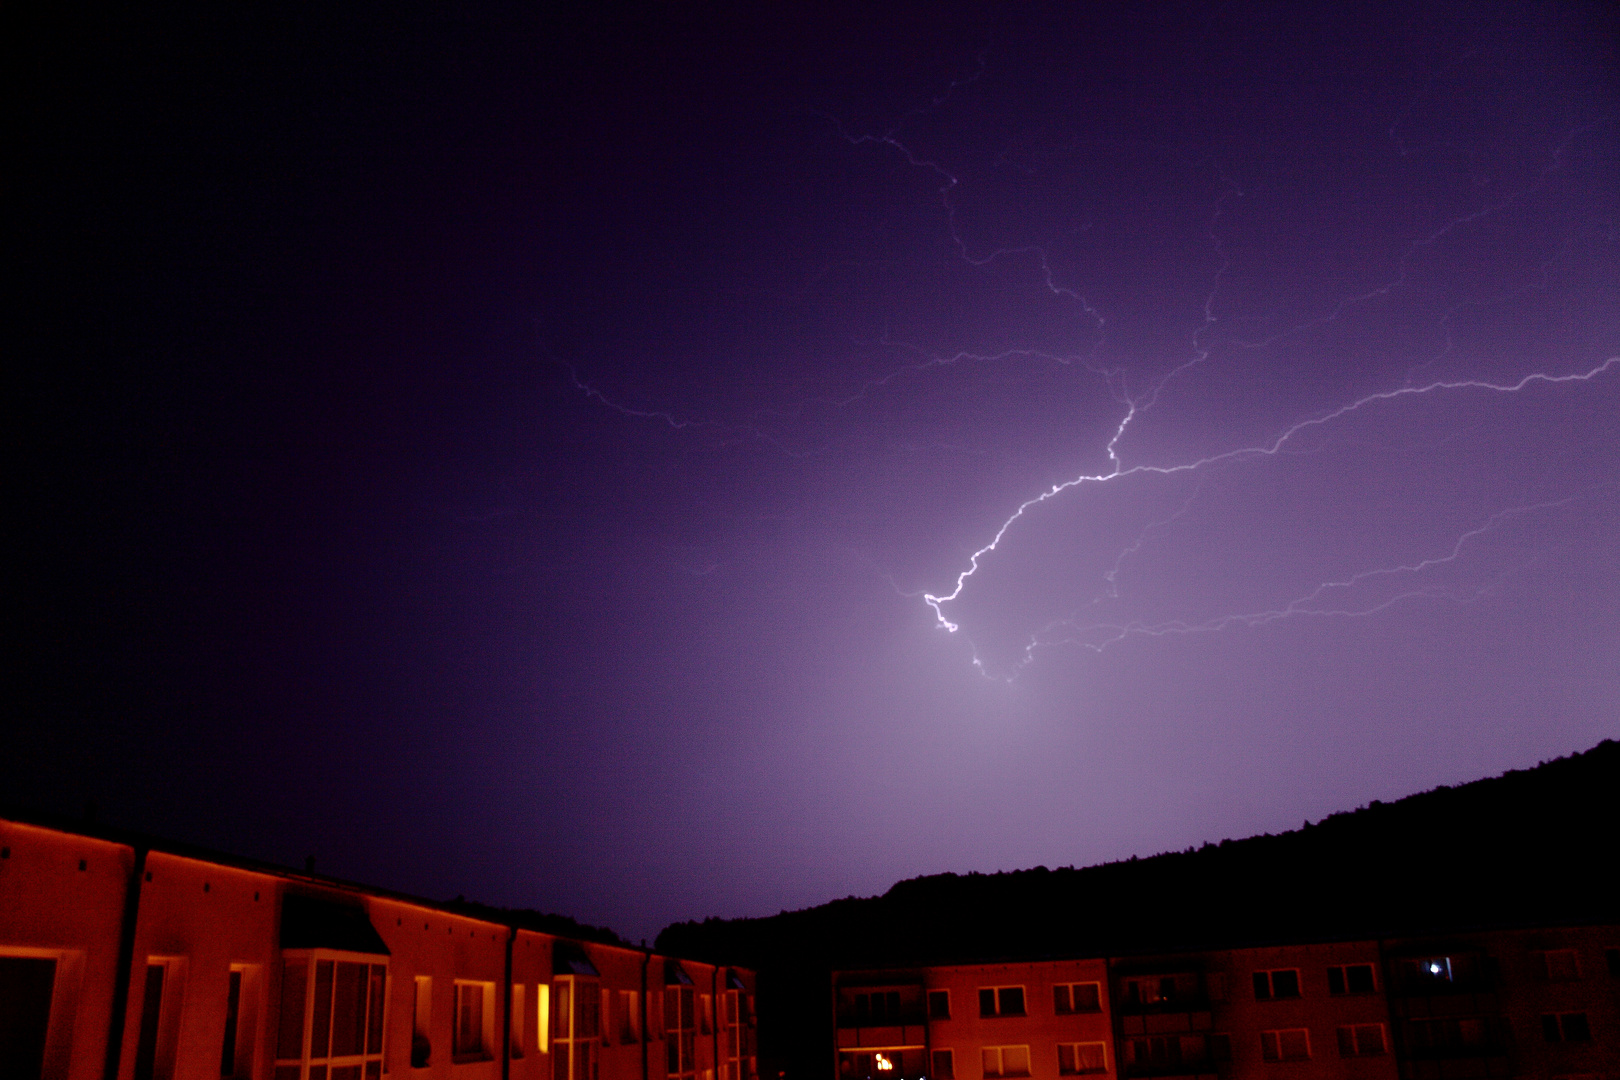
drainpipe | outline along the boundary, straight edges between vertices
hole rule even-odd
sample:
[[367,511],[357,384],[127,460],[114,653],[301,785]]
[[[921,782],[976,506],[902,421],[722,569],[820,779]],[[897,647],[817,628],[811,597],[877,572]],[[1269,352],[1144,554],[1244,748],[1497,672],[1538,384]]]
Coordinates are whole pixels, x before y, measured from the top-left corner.
[[719,982],[718,978],[720,967],[716,964],[711,977],[712,1014],[711,1021],[711,1030],[713,1050],[714,1071],[717,1078],[721,1075],[720,1067],[721,1062],[719,1033],[722,1014],[720,997],[718,992]]
[[641,1080],[649,1080],[649,1047],[650,1033],[649,1029],[650,1003],[648,998],[649,968],[652,952],[646,949],[643,940],[643,959],[641,967],[641,1021],[640,1025],[641,1059]]
[[501,1080],[510,1080],[511,1066],[512,984],[514,948],[517,929],[515,925],[509,925],[505,949],[503,1002]]
[[134,864],[126,891],[121,927],[104,1065],[104,1080],[117,1080],[122,1057],[122,1041],[125,1027],[133,965],[140,898],[149,848],[142,846],[133,847]]

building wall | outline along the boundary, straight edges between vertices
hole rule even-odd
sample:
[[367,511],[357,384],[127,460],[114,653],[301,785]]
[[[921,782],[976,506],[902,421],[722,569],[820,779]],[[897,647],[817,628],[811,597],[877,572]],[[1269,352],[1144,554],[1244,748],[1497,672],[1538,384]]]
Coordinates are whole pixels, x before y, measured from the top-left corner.
[[[298,874],[154,850],[142,856],[129,845],[16,822],[0,821],[0,1051],[4,1075],[57,1080],[667,1080],[662,1006],[669,958],[632,948],[573,941],[401,897]],[[754,1080],[753,972],[683,961],[677,966],[689,980],[699,1026],[691,1043],[690,1080]],[[344,916],[336,938],[283,949],[289,899],[322,905]],[[119,963],[131,880],[139,890],[127,969]],[[326,1043],[333,1056],[311,1052],[320,1021],[296,1016],[326,1000]],[[557,988],[567,984],[578,1030],[559,1031]],[[300,1066],[277,1067],[282,1027],[293,1033]],[[359,1024],[355,1053],[338,1055],[344,1016]],[[122,1022],[113,1072],[107,1072],[107,1039]],[[127,973],[125,1006],[114,1010],[121,967]],[[329,1074],[309,1063],[317,1056],[331,1063]],[[725,1024],[727,993],[736,1004]]]
[[[1141,956],[834,973],[836,1071],[842,1080],[943,1080],[931,1055],[908,1058],[905,1048],[952,1049],[954,1080],[1001,1080],[986,1067],[985,1048],[1028,1045],[1027,1077],[1058,1080],[1058,1045],[1107,1041],[1106,1075],[1131,1080],[1493,1080],[1515,1076],[1543,1080],[1620,1080],[1620,926],[1492,930],[1435,937],[1312,943]],[[930,989],[950,994],[950,1018],[928,1017],[920,1027],[871,1024],[871,1005],[857,1018],[858,995],[894,992],[924,1003]],[[1104,985],[1098,1012],[1061,1016],[1054,1009],[1053,986],[1096,980]],[[981,1016],[978,993],[1010,986],[1023,987],[1024,1012],[1016,1016]],[[879,1071],[874,1055],[892,1050],[893,1069]],[[1445,970],[1445,978],[1412,976],[1433,965]]]

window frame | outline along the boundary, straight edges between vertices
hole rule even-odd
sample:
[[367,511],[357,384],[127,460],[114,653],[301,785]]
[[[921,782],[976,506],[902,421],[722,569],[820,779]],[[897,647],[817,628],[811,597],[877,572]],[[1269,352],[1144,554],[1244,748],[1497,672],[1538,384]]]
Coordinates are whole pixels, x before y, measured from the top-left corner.
[[[932,1080],[955,1080],[954,1059],[954,1047],[945,1047],[943,1048],[931,1048],[929,1054],[929,1075]],[[938,1067],[942,1057],[947,1066],[942,1070]]]
[[[1543,1028],[1544,1041],[1549,1044],[1588,1044],[1593,1042],[1589,1017],[1585,1010],[1573,1010],[1561,1012],[1544,1013],[1540,1015]],[[1572,1036],[1569,1030],[1570,1021],[1576,1017],[1579,1021],[1579,1032]]]
[[[1023,983],[978,987],[980,1010],[980,1018],[1024,1017],[1028,1016],[1028,996],[1026,987]],[[1005,1005],[1005,998],[1008,991],[1017,991],[1020,1004],[1018,1011],[1014,1012],[1008,1011]],[[995,1005],[995,1011],[988,1013],[984,1011],[985,996],[987,992],[991,994]]]
[[[1107,1041],[1086,1040],[1084,1041],[1063,1042],[1057,1043],[1058,1076],[1072,1076],[1105,1074],[1109,1072]],[[1102,1065],[1094,1069],[1079,1069],[1080,1047],[1097,1047],[1101,1052]],[[1063,1053],[1065,1048],[1070,1048],[1076,1067],[1068,1072],[1063,1069]]]
[[[1379,993],[1379,983],[1376,964],[1369,962],[1357,962],[1337,965],[1328,965],[1327,970],[1329,996],[1340,997],[1374,994]],[[1351,988],[1350,973],[1352,969],[1358,970],[1365,969],[1371,982],[1370,988],[1364,990]],[[1335,989],[1336,980],[1340,988]]]
[[[1390,1054],[1390,1042],[1388,1033],[1383,1022],[1366,1022],[1340,1025],[1336,1028],[1341,1058],[1360,1058],[1384,1056]],[[1362,1049],[1362,1042],[1359,1032],[1376,1029],[1379,1040],[1379,1048],[1374,1051],[1366,1051]]]
[[[1313,1056],[1311,1047],[1309,1027],[1293,1027],[1289,1028],[1261,1030],[1260,1036],[1263,1061],[1269,1064],[1307,1060],[1311,1060]],[[1286,1054],[1282,1039],[1285,1036],[1302,1035],[1304,1040],[1304,1054]],[[1268,1037],[1275,1050],[1268,1052],[1267,1047]]]
[[[283,950],[281,954],[281,980],[285,981],[288,961],[304,964],[304,979],[299,1059],[281,1057],[281,1029],[287,1018],[282,1014],[277,1019],[278,1029],[272,1063],[274,1080],[293,1080],[285,1070],[297,1068],[296,1080],[311,1080],[314,1069],[321,1068],[324,1080],[330,1080],[334,1070],[358,1067],[358,1080],[374,1080],[381,1075],[388,1034],[388,995],[389,957],[385,955],[353,952],[323,948]],[[357,1054],[331,1054],[338,1003],[337,984],[338,964],[358,964],[365,970],[367,1005],[359,1021],[362,1053]],[[312,1055],[319,965],[324,962],[333,963],[333,982],[326,1021],[327,1053],[319,1057]],[[376,1050],[371,1050],[372,990],[378,977],[373,971],[380,967],[379,1011],[376,1020],[379,1036]],[[280,1001],[286,1006],[285,985],[278,987]]]
[[[1256,1001],[1288,1001],[1300,999],[1304,996],[1300,968],[1257,969],[1252,972],[1252,983]],[[1277,975],[1292,975],[1294,988],[1292,993],[1280,993],[1277,989]],[[1265,988],[1265,994],[1261,992],[1262,983]]]
[[[1005,1080],[1009,1079],[1033,1076],[1033,1061],[1029,1044],[986,1045],[981,1047],[981,1072],[985,1080]],[[1019,1072],[1008,1071],[1006,1051],[1022,1051],[1025,1063],[1024,1071]],[[992,1052],[997,1055],[998,1071],[994,1072],[984,1069],[985,1055]]]
[[[927,1016],[930,1021],[937,1020],[948,1020],[952,1019],[951,1010],[951,993],[949,989],[928,989],[925,994]],[[936,1011],[935,1006],[936,1001],[943,1001],[943,1011]]]
[[[1096,1014],[1103,1011],[1103,1002],[1102,983],[1096,980],[1053,984],[1054,1006],[1054,1014],[1063,1016]],[[1075,989],[1084,986],[1094,987],[1095,991],[1095,1004],[1082,1009],[1076,1005]],[[1069,1002],[1068,1008],[1060,1007],[1058,997],[1059,991],[1067,991]]]

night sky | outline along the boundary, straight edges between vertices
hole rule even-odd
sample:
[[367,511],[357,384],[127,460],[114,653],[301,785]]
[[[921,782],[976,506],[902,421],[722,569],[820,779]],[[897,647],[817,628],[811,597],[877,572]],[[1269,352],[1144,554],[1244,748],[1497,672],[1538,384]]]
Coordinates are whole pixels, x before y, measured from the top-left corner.
[[1337,810],[1530,764],[1620,735],[1620,61],[1607,4],[1301,6],[1282,4],[843,7],[214,5],[112,16],[59,6],[35,24],[8,10],[15,124],[8,173],[11,703],[0,759],[0,801],[122,825],[424,895],[562,911],[639,939],[678,919],[776,913],[929,873],[1080,865],[1301,825]]

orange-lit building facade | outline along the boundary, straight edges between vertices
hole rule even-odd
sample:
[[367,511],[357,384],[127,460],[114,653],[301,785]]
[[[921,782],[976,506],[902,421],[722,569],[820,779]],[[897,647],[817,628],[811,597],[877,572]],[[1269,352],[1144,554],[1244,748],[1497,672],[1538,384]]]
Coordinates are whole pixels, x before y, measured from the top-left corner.
[[641,949],[579,941],[409,898],[295,872],[0,820],[0,1076],[7,1080],[548,1080],[755,1080],[754,972],[666,957]]
[[836,1073],[841,1080],[1054,1080],[1081,1075],[1128,1080],[1495,1080],[1512,1076],[1548,1080],[1620,1080],[1620,926],[1470,932],[1442,937],[1349,941],[996,965],[944,966],[834,973]]

